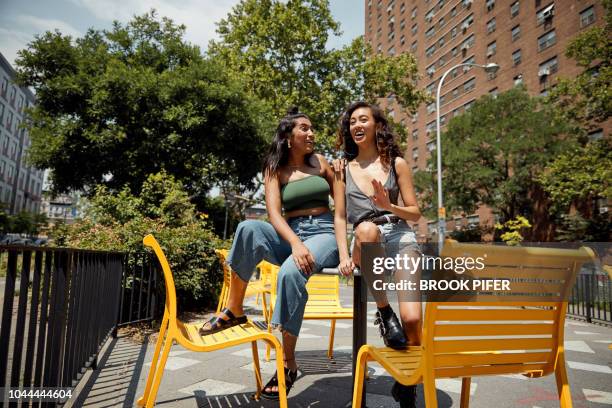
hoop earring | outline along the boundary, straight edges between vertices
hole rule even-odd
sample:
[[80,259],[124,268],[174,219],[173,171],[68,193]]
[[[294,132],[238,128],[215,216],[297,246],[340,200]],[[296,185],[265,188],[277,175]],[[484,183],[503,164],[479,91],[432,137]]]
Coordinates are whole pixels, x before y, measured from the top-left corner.
[[290,150],[291,146],[290,139],[287,139],[287,146]]

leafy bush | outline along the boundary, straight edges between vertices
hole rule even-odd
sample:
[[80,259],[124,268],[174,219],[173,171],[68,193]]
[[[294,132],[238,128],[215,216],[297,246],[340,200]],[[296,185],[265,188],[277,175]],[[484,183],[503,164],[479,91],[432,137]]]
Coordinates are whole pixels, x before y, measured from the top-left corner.
[[156,237],[167,257],[173,272],[179,302],[182,308],[205,307],[215,302],[222,280],[222,271],[213,249],[225,246],[207,223],[207,214],[197,214],[181,184],[164,172],[150,175],[143,185],[140,197],[132,195],[127,188],[117,193],[111,193],[104,187],[98,187],[91,200],[84,219],[72,225],[59,225],[52,233],[55,245],[86,249],[121,251],[143,251],[142,238],[150,233]]

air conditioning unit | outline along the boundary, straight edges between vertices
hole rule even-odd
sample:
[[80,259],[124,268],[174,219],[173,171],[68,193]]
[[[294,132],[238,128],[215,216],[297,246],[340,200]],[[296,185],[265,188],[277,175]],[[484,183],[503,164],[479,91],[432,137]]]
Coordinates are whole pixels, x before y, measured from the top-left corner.
[[427,15],[425,18],[425,19],[428,23],[432,23],[431,22],[433,19],[433,15]]
[[467,23],[463,23],[461,26],[462,32],[465,33],[469,27],[469,24]]
[[427,74],[430,76],[428,77],[433,77],[433,74],[434,76],[436,70],[432,66],[432,68],[427,69]]
[[538,76],[541,77],[547,76],[550,75],[550,68],[548,67],[543,67],[545,68],[540,68],[539,73],[538,71]]
[[426,130],[426,134],[428,135],[432,133],[432,129],[428,128]]
[[466,52],[470,47],[471,46],[467,43],[464,43],[461,47],[461,51],[464,52]]
[[469,8],[473,2],[473,0],[464,0],[463,2],[463,6],[467,8]]
[[496,53],[492,50],[488,50],[486,54],[487,58],[492,56]]
[[555,9],[551,8],[547,10],[545,10],[542,14],[542,18],[545,22],[546,21],[552,18],[554,14],[554,10]]

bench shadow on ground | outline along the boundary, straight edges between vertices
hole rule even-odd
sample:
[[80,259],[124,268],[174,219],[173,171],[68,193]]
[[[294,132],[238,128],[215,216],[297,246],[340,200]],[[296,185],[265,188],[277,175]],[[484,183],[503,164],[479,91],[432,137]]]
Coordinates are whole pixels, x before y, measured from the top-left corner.
[[146,339],[144,344],[139,344],[113,339],[98,363],[98,369],[94,370],[79,393],[77,399],[71,403],[73,407],[84,407],[93,406],[97,408],[114,407],[120,406],[129,407],[135,406],[137,387],[142,373],[147,347]]
[[[300,364],[300,373],[294,389],[290,392],[288,402],[290,407],[303,408],[309,407],[326,408],[351,407],[352,392],[352,380],[351,376],[352,360],[351,352],[335,352],[333,361],[328,359],[325,350],[313,350],[311,351],[299,351],[295,354]],[[204,390],[195,390],[193,394],[182,398],[165,399],[160,395],[155,405],[171,407],[179,401],[185,401],[193,399],[198,407],[233,408],[239,407],[258,408],[278,408],[278,402],[261,399],[257,401],[253,399],[254,390],[240,393],[221,395],[207,395]],[[380,394],[372,398],[369,408],[384,407],[376,402],[377,396],[390,398],[390,391],[394,381],[390,376],[372,376],[374,370],[370,369],[371,378],[367,381],[367,392],[371,394]],[[452,406],[452,398],[443,391],[437,390],[438,407],[447,408]],[[418,387],[418,408],[425,407],[422,386]],[[316,379],[303,388],[299,382],[309,382],[308,376],[327,376]],[[264,373],[264,384],[267,380]],[[391,407],[385,404],[384,408]],[[395,406],[399,407],[399,402]]]

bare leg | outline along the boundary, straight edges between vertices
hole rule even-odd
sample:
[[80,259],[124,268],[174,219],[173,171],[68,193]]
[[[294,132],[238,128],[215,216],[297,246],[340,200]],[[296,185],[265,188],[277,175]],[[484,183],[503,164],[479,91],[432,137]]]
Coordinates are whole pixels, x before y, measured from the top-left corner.
[[[378,228],[374,223],[368,222],[361,222],[355,230],[355,244],[352,256],[354,264],[361,267],[361,251],[362,243],[376,243],[380,242],[380,232]],[[361,271],[369,286],[378,308],[384,308],[390,304],[384,291],[376,290],[373,287],[373,281],[379,277],[371,271],[362,270]],[[384,256],[383,252],[380,256]]]
[[[298,366],[295,357],[295,350],[298,337],[292,335],[285,331],[282,332],[283,352],[284,366],[290,370],[290,371],[295,372],[298,368]],[[278,392],[278,387],[276,386],[266,387],[263,391],[270,393]]]

